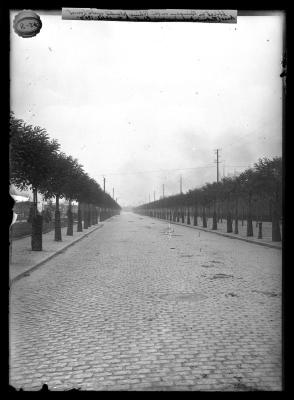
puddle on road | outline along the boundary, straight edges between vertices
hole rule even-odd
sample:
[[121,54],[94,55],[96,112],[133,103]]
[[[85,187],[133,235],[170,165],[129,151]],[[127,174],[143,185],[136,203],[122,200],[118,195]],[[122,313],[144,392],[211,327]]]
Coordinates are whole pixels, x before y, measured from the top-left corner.
[[183,254],[185,255],[179,255],[180,259],[181,258],[189,257],[188,258],[193,257],[193,255],[187,255]]

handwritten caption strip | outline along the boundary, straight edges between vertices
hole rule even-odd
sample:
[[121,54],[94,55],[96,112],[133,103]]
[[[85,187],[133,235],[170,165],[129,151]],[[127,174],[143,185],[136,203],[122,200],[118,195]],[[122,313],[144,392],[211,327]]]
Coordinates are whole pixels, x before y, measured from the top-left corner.
[[114,10],[106,9],[84,8],[62,8],[62,19],[67,20],[96,20],[117,21],[121,21],[170,22],[174,21],[179,22],[194,22],[217,23],[237,23],[237,10],[182,10],[173,9],[127,10]]

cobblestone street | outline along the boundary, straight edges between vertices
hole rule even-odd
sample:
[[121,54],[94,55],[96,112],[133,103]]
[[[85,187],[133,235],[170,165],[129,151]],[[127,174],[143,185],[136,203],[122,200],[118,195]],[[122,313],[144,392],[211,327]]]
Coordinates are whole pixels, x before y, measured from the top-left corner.
[[85,390],[170,390],[221,391],[282,390],[281,343],[281,296],[282,250],[240,241],[130,213],[124,212],[103,222],[104,226],[89,235],[30,274],[13,284],[10,291],[10,385],[27,390],[39,390],[43,383],[47,383],[50,390],[64,390],[76,387]]

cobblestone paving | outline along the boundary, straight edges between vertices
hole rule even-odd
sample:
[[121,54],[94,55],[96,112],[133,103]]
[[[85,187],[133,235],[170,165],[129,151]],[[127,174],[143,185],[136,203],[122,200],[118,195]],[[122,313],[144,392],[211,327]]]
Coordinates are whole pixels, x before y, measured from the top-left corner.
[[167,390],[226,391],[281,390],[281,251],[194,230],[130,213],[123,213],[105,222],[104,226],[31,274],[12,285],[10,296],[10,385],[27,390],[38,390],[46,382],[51,390],[65,390],[75,387],[84,390]]

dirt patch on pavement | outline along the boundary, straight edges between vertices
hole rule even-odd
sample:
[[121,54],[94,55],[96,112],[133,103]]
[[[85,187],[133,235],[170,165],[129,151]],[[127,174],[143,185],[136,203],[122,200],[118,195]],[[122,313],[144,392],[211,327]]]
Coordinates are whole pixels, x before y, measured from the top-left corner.
[[158,296],[162,299],[170,301],[185,302],[189,302],[189,303],[193,302],[197,302],[199,301],[207,298],[207,296],[202,294],[196,293],[180,294],[174,293],[176,294],[165,294]]
[[253,292],[265,295],[269,297],[280,297],[280,293],[271,292],[263,291],[256,290],[252,290],[252,292]]
[[231,292],[224,295],[227,297],[240,297],[236,294]]
[[214,279],[225,278],[233,278],[233,275],[229,275],[221,273],[213,275],[210,279]]

